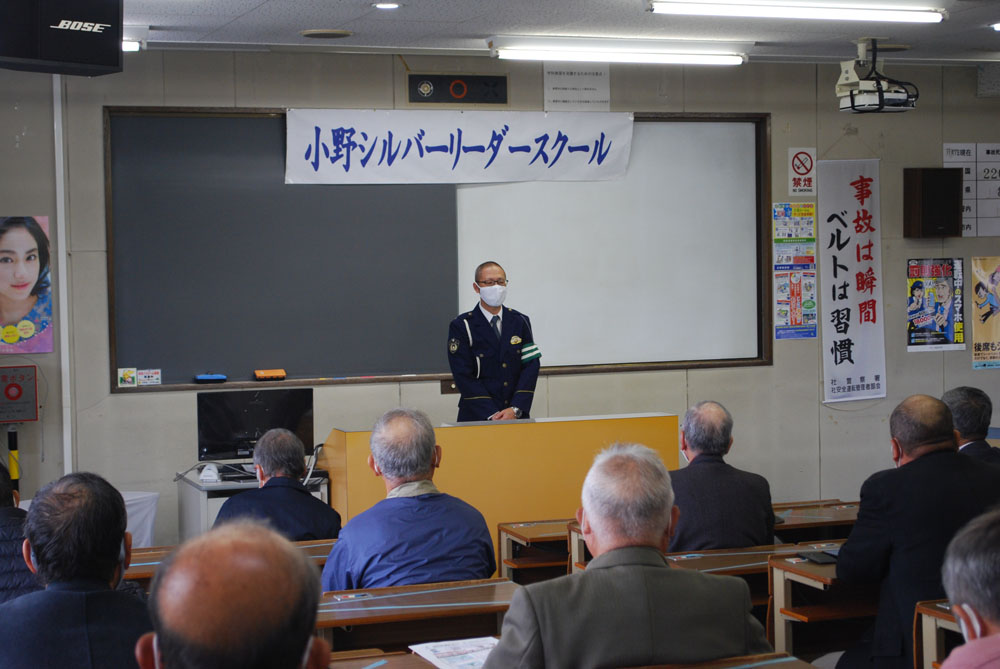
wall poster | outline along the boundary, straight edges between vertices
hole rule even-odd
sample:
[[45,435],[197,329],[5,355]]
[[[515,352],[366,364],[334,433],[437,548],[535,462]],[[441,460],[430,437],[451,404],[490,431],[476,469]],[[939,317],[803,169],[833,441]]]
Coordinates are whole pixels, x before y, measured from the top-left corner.
[[50,267],[49,222],[47,216],[0,216],[0,354],[48,353],[53,351],[52,291]]
[[954,350],[965,350],[963,314],[963,264],[961,258],[934,258],[930,259],[908,259],[907,266],[907,352]]

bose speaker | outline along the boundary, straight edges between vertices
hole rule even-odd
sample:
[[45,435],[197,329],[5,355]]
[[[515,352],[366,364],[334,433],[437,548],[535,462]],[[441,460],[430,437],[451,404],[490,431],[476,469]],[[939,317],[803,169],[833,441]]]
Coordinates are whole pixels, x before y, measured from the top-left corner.
[[123,0],[1,0],[0,5],[0,67],[24,71],[91,76],[120,72],[122,68],[122,30]]

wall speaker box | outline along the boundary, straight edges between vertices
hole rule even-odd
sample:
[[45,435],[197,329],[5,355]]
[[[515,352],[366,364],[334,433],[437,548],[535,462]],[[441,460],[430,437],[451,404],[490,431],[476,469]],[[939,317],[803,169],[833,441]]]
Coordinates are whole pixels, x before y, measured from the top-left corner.
[[904,168],[904,200],[903,214],[904,238],[927,238],[958,237],[962,236],[962,189],[963,177],[961,168]]
[[59,74],[94,76],[122,71],[121,47],[123,23],[123,0],[1,0],[0,5],[0,67],[8,69]]

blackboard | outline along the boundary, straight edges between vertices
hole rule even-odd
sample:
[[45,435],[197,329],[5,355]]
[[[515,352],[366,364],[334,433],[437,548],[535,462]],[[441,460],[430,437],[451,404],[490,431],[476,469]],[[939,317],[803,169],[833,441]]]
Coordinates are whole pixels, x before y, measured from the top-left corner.
[[163,387],[191,383],[198,373],[223,373],[232,381],[251,381],[255,369],[284,368],[291,381],[447,373],[446,324],[456,315],[457,293],[456,190],[453,185],[329,186],[284,184],[284,113],[105,108],[105,136],[112,390],[117,389],[118,368],[159,369]]

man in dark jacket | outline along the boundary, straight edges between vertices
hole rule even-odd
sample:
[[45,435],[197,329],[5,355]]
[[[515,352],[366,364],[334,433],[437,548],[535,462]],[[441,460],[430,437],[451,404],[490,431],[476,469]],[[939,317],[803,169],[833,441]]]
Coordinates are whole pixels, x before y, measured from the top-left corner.
[[876,472],[861,486],[858,519],[838,556],[836,578],[848,583],[872,583],[880,586],[878,611],[873,631],[839,659],[838,668],[857,667],[913,668],[913,623],[915,602],[946,597],[940,574],[947,545],[959,528],[1000,501],[1000,470],[957,453],[957,436],[948,407],[941,401],[926,395],[913,395],[902,402],[890,415],[891,455],[897,468]]
[[131,555],[131,535],[126,530],[126,511],[122,495],[99,475],[88,473],[73,473],[47,485],[34,496],[26,522],[21,555],[46,589],[23,595],[0,605],[0,665],[3,669],[126,667],[135,666],[134,648],[139,637],[153,628],[144,602],[137,597],[114,590],[128,566]]
[[0,463],[0,603],[27,593],[40,589],[35,577],[28,568],[22,557],[23,527],[27,513],[18,508],[19,494],[13,488],[11,478],[6,467]]
[[223,504],[216,518],[215,527],[241,517],[266,522],[290,541],[337,539],[341,528],[341,516],[330,505],[313,496],[299,480],[306,474],[304,445],[296,435],[287,429],[273,428],[262,435],[254,447],[254,464],[260,488],[241,493],[230,498]]
[[773,543],[774,516],[768,482],[763,476],[737,469],[723,461],[733,442],[732,434],[733,418],[723,405],[713,401],[703,401],[690,408],[682,421],[681,451],[690,465],[670,473],[680,516],[669,548],[670,552],[743,547]]
[[961,386],[947,391],[941,398],[952,413],[955,429],[959,434],[959,452],[990,464],[1000,464],[1000,449],[991,446],[986,440],[992,416],[992,404],[988,395],[980,389],[966,386]]

